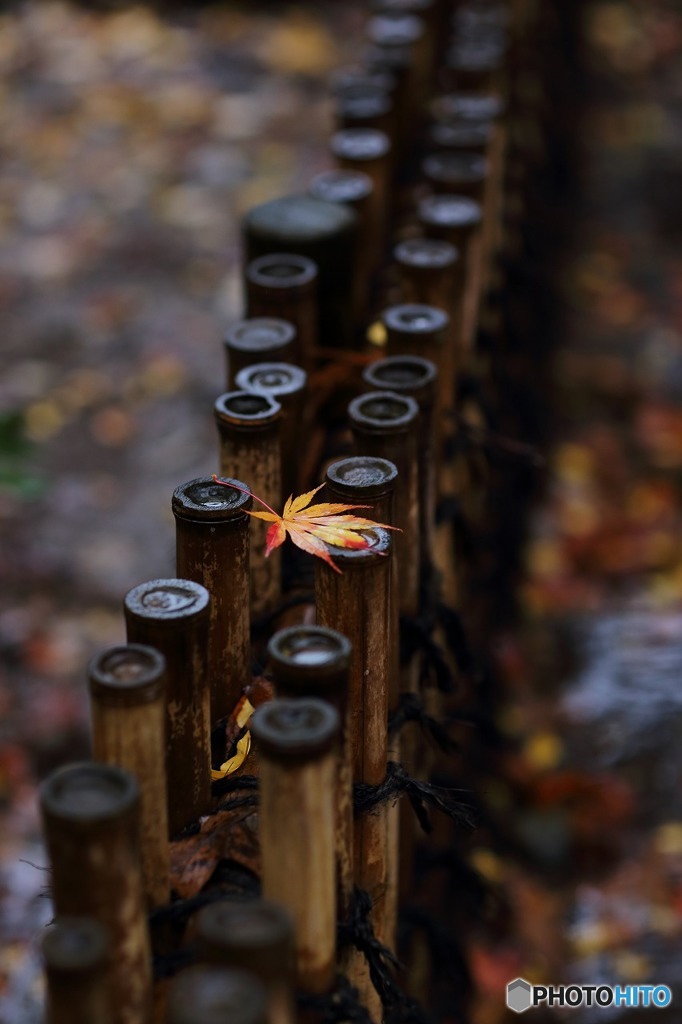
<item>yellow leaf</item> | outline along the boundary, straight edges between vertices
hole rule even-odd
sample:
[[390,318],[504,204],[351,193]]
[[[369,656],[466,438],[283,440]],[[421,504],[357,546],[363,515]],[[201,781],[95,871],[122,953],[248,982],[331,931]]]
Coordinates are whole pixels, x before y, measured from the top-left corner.
[[222,779],[236,771],[244,762],[250,750],[251,743],[250,736],[250,732],[246,732],[242,738],[237,743],[236,753],[230,758],[222,764],[219,770],[212,769],[211,776],[213,780]]

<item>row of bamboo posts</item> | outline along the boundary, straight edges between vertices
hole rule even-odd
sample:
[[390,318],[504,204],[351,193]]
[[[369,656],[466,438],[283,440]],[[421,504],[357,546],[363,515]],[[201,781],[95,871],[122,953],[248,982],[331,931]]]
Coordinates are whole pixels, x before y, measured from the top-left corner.
[[[458,381],[486,371],[475,345],[480,317],[495,318],[487,296],[500,285],[499,255],[514,249],[514,216],[523,211],[527,133],[538,113],[515,89],[515,76],[532,61],[534,5],[530,0],[377,0],[368,11],[366,45],[356,66],[338,69],[331,83],[337,122],[330,144],[331,168],[312,179],[307,194],[279,198],[250,210],[244,220],[245,317],[225,332],[226,388],[215,402],[220,479],[238,484],[232,489],[207,476],[178,485],[172,496],[178,554],[173,574],[137,585],[124,598],[127,644],[99,653],[87,669],[92,721],[92,761],[64,766],[44,780],[41,801],[55,918],[44,939],[48,1024],[290,1024],[297,1020],[389,1020],[398,1003],[404,1019],[421,1019],[414,998],[429,1004],[431,975],[413,945],[400,972],[377,944],[396,950],[399,909],[415,890],[416,825],[387,780],[408,775],[425,784],[441,758],[415,727],[389,732],[389,720],[409,695],[438,717],[449,701],[431,685],[422,648],[404,643],[407,625],[426,621],[436,593],[454,608],[461,604],[465,575],[456,562],[450,526],[437,521],[437,503],[453,493],[467,506],[470,480],[452,452],[458,419]],[[281,548],[265,558],[267,524],[248,516],[260,499],[279,512],[285,498],[325,482],[321,500],[370,506],[369,518],[396,528],[368,528],[366,549],[329,548],[338,569]],[[175,852],[231,807],[222,835],[223,865],[241,863],[242,884],[223,885],[219,871],[189,900],[178,897]],[[248,869],[231,849],[236,821],[248,823],[256,837]],[[253,663],[265,668],[273,699],[253,699]],[[225,778],[220,770],[239,738],[246,760]],[[452,661],[441,626],[431,624],[431,638]],[[350,945],[339,942],[339,922],[351,932]]]

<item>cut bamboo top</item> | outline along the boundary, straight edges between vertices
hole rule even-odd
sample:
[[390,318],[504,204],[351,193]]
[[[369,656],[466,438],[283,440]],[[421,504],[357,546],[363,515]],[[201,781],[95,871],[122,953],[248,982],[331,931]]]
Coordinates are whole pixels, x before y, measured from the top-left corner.
[[294,976],[294,941],[292,920],[284,908],[273,902],[259,899],[247,902],[220,901],[205,907],[197,914],[196,925],[200,958],[210,963],[223,963],[230,966],[250,970],[265,982],[288,981]]
[[485,153],[490,143],[492,134],[490,122],[470,120],[459,118],[453,121],[440,120],[431,125],[428,131],[428,139],[436,148],[443,149],[469,150],[481,154]]
[[422,18],[412,13],[396,10],[388,10],[369,18],[366,28],[366,34],[371,43],[378,46],[409,46],[422,38],[425,28]]
[[389,71],[380,69],[373,70],[363,67],[346,66],[335,70],[330,77],[329,86],[332,93],[336,96],[343,96],[347,89],[352,89],[358,84],[370,84],[382,89],[391,95],[396,87],[396,78]]
[[354,207],[361,203],[372,193],[373,187],[372,179],[365,172],[348,169],[334,169],[318,173],[311,181],[309,187],[310,194],[317,198],[331,202],[344,203]]
[[434,400],[437,376],[437,369],[433,361],[417,356],[406,355],[387,357],[365,368],[363,372],[363,379],[366,384],[377,390],[388,390],[407,394],[416,400],[420,408],[427,406]]
[[493,121],[499,119],[504,112],[504,102],[501,96],[494,94],[484,94],[459,92],[445,94],[434,100],[432,106],[432,113],[436,118],[457,119],[479,122]]
[[109,944],[106,929],[95,919],[88,917],[78,917],[65,916],[57,918],[42,937],[41,950],[48,975],[74,975],[78,973],[92,971],[106,960]]
[[294,325],[283,319],[271,317],[255,317],[242,320],[231,326],[225,333],[224,344],[229,359],[231,351],[236,351],[242,355],[254,360],[264,353],[276,355],[280,351],[291,350],[295,342],[296,332]]
[[326,754],[334,745],[340,729],[340,717],[337,711],[331,704],[315,698],[295,699],[278,698],[262,705],[254,712],[250,722],[250,728],[260,750],[271,759],[286,761],[313,760]]
[[139,644],[131,644],[114,647],[95,656],[88,665],[88,677],[91,694],[102,704],[120,707],[136,706],[154,701],[163,694],[166,668],[165,658],[160,652],[151,647]]
[[103,825],[120,820],[136,813],[139,800],[138,786],[133,776],[122,768],[93,762],[77,762],[56,770],[45,780],[40,788],[40,801],[44,817],[66,824],[71,828],[90,828],[94,825]]
[[393,106],[390,96],[384,89],[362,83],[352,87],[347,87],[342,96],[338,97],[336,105],[336,115],[338,123],[346,128],[357,126],[376,127],[381,129],[386,123]]
[[179,518],[197,522],[215,521],[224,522],[244,519],[247,511],[251,509],[252,499],[249,493],[242,493],[249,490],[248,486],[242,481],[227,477],[223,478],[226,482],[236,484],[241,490],[229,488],[217,483],[210,477],[199,477],[179,486],[175,489],[172,499],[172,512]]
[[344,159],[361,162],[370,162],[384,157],[390,150],[390,139],[384,132],[371,128],[359,127],[344,129],[337,132],[332,136],[330,145],[333,155],[340,159]]
[[265,293],[271,298],[276,299],[281,297],[284,292],[306,295],[315,290],[318,271],[315,261],[303,255],[287,253],[272,253],[254,259],[247,265],[245,273],[247,284],[261,295]]
[[193,626],[197,619],[208,616],[210,597],[208,590],[200,584],[184,579],[170,578],[152,580],[139,585],[128,592],[124,601],[126,616],[139,620],[151,620],[174,624],[175,628]]
[[482,209],[479,203],[468,197],[456,195],[441,194],[424,197],[418,204],[418,216],[421,223],[427,231],[450,233],[456,238],[471,231],[479,225],[482,219]]
[[368,498],[379,499],[393,492],[398,475],[397,467],[389,460],[378,457],[366,456],[353,456],[333,462],[326,470],[326,479],[331,489],[350,498]]
[[387,331],[389,349],[393,343],[420,343],[442,340],[451,320],[444,310],[435,307],[422,304],[404,304],[391,307],[384,311],[382,318]]
[[418,404],[411,397],[387,391],[371,392],[357,397],[349,403],[348,412],[353,428],[366,433],[387,434],[408,433],[415,422],[419,412]]
[[224,426],[232,430],[241,430],[250,432],[262,429],[268,429],[280,418],[282,407],[270,394],[241,391],[228,392],[220,396],[214,404],[214,413],[219,427]]
[[342,696],[347,684],[351,653],[351,642],[339,632],[322,626],[294,626],[277,632],[267,644],[271,670],[276,689],[285,695],[296,696]]
[[450,269],[455,266],[459,258],[459,253],[456,247],[445,240],[422,238],[415,238],[401,242],[394,248],[393,255],[397,263],[411,275],[423,277],[432,276],[435,271],[441,271]]
[[488,161],[476,152],[442,151],[426,156],[422,162],[422,171],[426,179],[435,187],[441,189],[446,188],[454,192],[473,189],[481,190],[488,172]]
[[282,398],[299,393],[305,388],[307,381],[307,374],[302,368],[290,364],[278,362],[266,362],[251,366],[245,367],[236,375],[235,384],[240,390],[270,395],[276,398]]
[[301,245],[315,244],[334,239],[339,235],[353,234],[356,222],[354,214],[347,209],[306,196],[290,196],[272,200],[250,210],[246,217],[245,228],[253,239],[267,239],[270,243],[279,239],[283,242],[295,242]]
[[168,996],[168,1024],[226,1024],[268,1024],[267,994],[263,985],[254,975],[235,968],[211,966],[197,966],[186,969],[172,981]]

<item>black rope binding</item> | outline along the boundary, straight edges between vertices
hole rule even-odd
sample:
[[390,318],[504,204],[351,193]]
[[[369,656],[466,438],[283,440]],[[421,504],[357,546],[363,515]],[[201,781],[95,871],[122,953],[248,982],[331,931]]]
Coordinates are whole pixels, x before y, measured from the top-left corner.
[[376,786],[360,783],[354,784],[354,812],[356,817],[369,812],[376,807],[403,794],[407,796],[423,831],[428,833],[433,829],[426,807],[439,810],[448,815],[456,824],[470,830],[474,827],[472,808],[459,797],[467,791],[441,787],[412,778],[400,764],[389,760],[387,767],[387,773],[383,782]]
[[405,994],[395,981],[393,970],[399,969],[401,965],[394,953],[379,941],[374,934],[371,918],[372,903],[371,896],[365,890],[354,888],[349,921],[337,923],[337,936],[339,947],[352,945],[363,954],[368,966],[371,982],[380,998],[384,1011],[384,1024],[433,1024],[419,1005]]
[[446,728],[425,710],[422,698],[418,693],[404,692],[400,694],[398,706],[389,716],[388,731],[390,736],[397,733],[409,722],[414,722],[418,724],[425,735],[433,740],[444,753],[453,754],[459,749],[457,742],[450,736]]

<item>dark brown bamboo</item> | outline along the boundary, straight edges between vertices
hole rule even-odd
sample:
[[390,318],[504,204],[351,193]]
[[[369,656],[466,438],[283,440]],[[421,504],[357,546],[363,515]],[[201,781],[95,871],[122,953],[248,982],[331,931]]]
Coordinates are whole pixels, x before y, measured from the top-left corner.
[[461,308],[461,321],[459,326],[458,357],[461,366],[465,364],[473,349],[476,330],[480,297],[480,265],[482,246],[481,228],[483,211],[480,204],[470,198],[444,194],[428,196],[419,202],[418,209],[419,221],[427,237],[445,240],[456,246],[460,253],[463,293]]
[[372,392],[355,398],[349,405],[348,414],[358,454],[365,454],[389,460],[394,463],[398,471],[393,507],[394,521],[390,524],[399,528],[396,540],[400,603],[400,611],[411,616],[417,613],[419,602],[420,547],[419,538],[419,498],[417,451],[417,429],[419,410],[416,402],[407,396],[388,392]]
[[318,199],[350,206],[356,213],[358,220],[357,241],[353,277],[353,313],[355,325],[362,325],[366,317],[372,279],[378,267],[373,263],[372,244],[372,213],[371,206],[374,187],[372,178],[362,171],[346,169],[334,169],[319,173],[311,181],[309,187],[310,194]]
[[239,390],[268,395],[276,400],[282,407],[280,434],[282,473],[282,497],[298,492],[298,481],[304,425],[304,412],[306,405],[307,374],[302,368],[284,363],[271,362],[242,368],[234,383]]
[[[366,549],[329,549],[342,573],[338,573],[320,559],[316,561],[315,585],[317,617],[320,624],[339,631],[349,639],[352,647],[349,694],[349,730],[353,745],[353,781],[377,785],[385,779],[386,768],[389,673],[392,661],[391,560],[392,541],[389,532],[378,527],[361,533],[370,542]],[[381,937],[385,934],[384,904],[386,881],[386,809],[384,804],[374,812],[356,819],[354,867],[356,884],[373,895],[375,932]]]
[[165,904],[169,898],[169,863],[165,733],[166,723],[166,666],[163,654],[150,647],[132,644],[108,649],[91,660],[88,670],[92,723],[92,746],[94,760],[120,766],[135,776],[140,790],[140,832],[142,865],[146,896],[150,907]]
[[422,174],[436,194],[451,194],[469,197],[482,204],[489,169],[486,158],[475,152],[452,150],[442,150],[426,156],[421,163]]
[[[224,477],[245,480],[252,492],[276,511],[280,511],[282,500],[280,431],[282,407],[272,396],[242,391],[235,391],[221,395],[213,406],[220,439],[220,454],[221,472]],[[250,535],[250,604],[252,615],[259,615],[269,611],[277,604],[281,593],[281,556],[278,550],[266,559],[266,535],[269,524],[252,517]],[[263,511],[262,507],[256,502],[253,510]]]
[[439,461],[443,440],[452,430],[452,414],[455,403],[455,371],[458,366],[450,326],[450,317],[445,310],[422,304],[404,304],[386,309],[382,317],[387,333],[387,350],[390,356],[418,355],[434,363],[438,371],[438,384],[436,400],[436,432],[438,448],[437,457]]
[[329,501],[370,507],[363,508],[358,514],[377,522],[393,525],[394,519],[393,509],[395,489],[398,477],[398,469],[394,463],[384,458],[364,456],[353,456],[336,461],[328,466],[325,481],[327,486],[326,494]]
[[168,1024],[251,1024],[272,1024],[268,1014],[267,994],[262,984],[254,974],[234,968],[210,966],[193,966],[183,971],[170,983],[168,1003]]
[[196,917],[196,941],[199,962],[248,971],[260,980],[267,994],[268,1004],[268,1024],[294,1024],[296,1017],[292,988],[294,980],[294,934],[293,923],[288,913],[280,905],[264,900],[245,902],[220,901],[203,908]]
[[40,800],[44,831],[51,868],[51,892],[57,916],[93,917],[106,930],[109,941],[109,954],[105,980],[111,1024],[148,1024],[152,1002],[152,971],[139,843],[139,790],[132,775],[119,767],[85,762],[66,766],[53,772],[40,787]]
[[275,361],[296,363],[299,359],[300,355],[295,325],[284,320],[270,317],[255,317],[240,321],[229,328],[225,335],[224,344],[226,363],[226,385],[228,389],[235,388],[236,377],[243,367],[258,363]]
[[353,890],[353,831],[352,760],[351,739],[347,726],[348,685],[351,650],[349,641],[338,632],[321,626],[295,626],[277,632],[268,644],[269,665],[277,695],[285,698],[312,697],[326,700],[338,709],[341,723],[340,746],[341,751],[336,792],[336,853],[338,884],[338,909],[341,920],[349,920]]
[[450,318],[450,338],[448,342],[448,354],[452,350],[453,359],[456,345],[455,331],[459,320],[462,294],[462,279],[458,249],[444,240],[425,238],[414,238],[399,243],[392,252],[398,269],[402,303],[432,306],[446,311]]
[[368,212],[367,216],[370,226],[367,230],[366,236],[371,254],[371,267],[376,268],[383,252],[389,204],[389,187],[391,175],[391,143],[389,137],[383,132],[369,128],[354,128],[336,132],[332,137],[330,145],[331,151],[340,168],[365,173],[372,179],[373,188],[368,203]]
[[372,84],[358,83],[354,86],[347,86],[341,95],[336,98],[335,109],[335,121],[338,130],[362,127],[377,129],[390,136],[393,122],[393,109],[390,95],[382,88]]
[[488,33],[488,38],[480,36],[476,39],[459,41],[448,52],[443,70],[442,78],[445,90],[455,92],[459,91],[486,94],[505,94],[507,87],[506,62],[507,54],[505,43],[497,37],[493,39]]
[[307,369],[312,368],[317,341],[318,311],[318,268],[313,260],[300,254],[278,252],[264,255],[253,260],[247,265],[245,272],[247,317],[274,317],[283,320],[295,326],[298,361]]
[[426,100],[429,81],[432,75],[429,52],[430,41],[422,18],[410,12],[393,10],[380,12],[368,20],[366,28],[367,38],[372,46],[383,51],[407,50],[408,58],[405,74],[404,89],[401,96],[402,107],[399,111],[399,116],[404,119],[407,131],[411,132],[414,128]]
[[41,939],[41,949],[46,977],[46,1001],[45,1024],[109,1024],[111,1017],[108,1006],[108,993],[104,983],[108,967],[108,939],[106,929],[91,917],[58,917]]
[[427,132],[427,144],[435,150],[452,151],[467,151],[483,156],[487,156],[493,134],[491,123],[484,121],[472,121],[459,118],[455,120],[438,120],[431,124]]
[[168,798],[168,828],[171,837],[204,814],[210,802],[211,762],[210,731],[210,690],[207,672],[207,657],[210,596],[205,587],[190,580],[173,578],[149,581],[130,590],[123,601],[128,642],[144,644],[158,649],[165,657],[167,669],[166,704],[166,767]]
[[308,196],[302,195],[278,198],[251,209],[245,216],[244,225],[245,246],[248,260],[277,252],[301,254],[313,260],[318,267],[318,341],[326,347],[343,347],[352,344],[354,332],[352,313],[353,268],[357,227],[357,218],[353,210],[336,203],[330,203]]
[[[232,712],[251,676],[251,656],[249,604],[250,518],[246,512],[254,506],[250,495],[218,484],[210,477],[200,477],[179,486],[171,498],[176,527],[176,569],[178,576],[203,585],[211,595],[208,642],[208,674],[212,724]],[[242,480],[234,480],[238,487],[249,490]]]
[[336,923],[335,835],[336,783],[338,752],[339,714],[330,703],[309,698],[292,700],[278,698],[257,708],[251,720],[251,730],[260,755],[260,834],[263,895],[287,908],[294,922],[297,984],[306,991],[325,994],[333,986],[335,971]]
[[435,405],[438,374],[437,368],[432,361],[416,356],[393,356],[378,361],[367,367],[363,373],[363,380],[370,391],[391,391],[407,395],[416,401],[419,408],[418,443],[420,538],[422,569],[428,571],[432,566],[437,488],[436,484],[437,476]]

